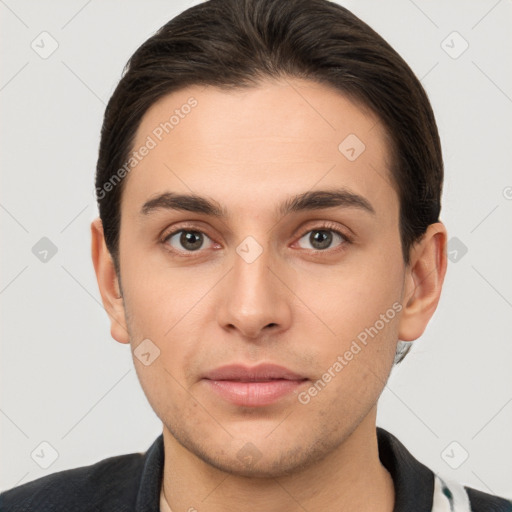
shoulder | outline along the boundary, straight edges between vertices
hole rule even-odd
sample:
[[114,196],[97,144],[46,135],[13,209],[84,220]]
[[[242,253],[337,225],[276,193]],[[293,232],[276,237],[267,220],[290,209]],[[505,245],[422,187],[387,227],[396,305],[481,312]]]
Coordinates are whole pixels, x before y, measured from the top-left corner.
[[512,512],[512,501],[505,498],[484,492],[464,485],[458,482],[442,478],[436,474],[435,477],[435,485],[433,501],[433,512],[440,510],[449,510],[465,512]]
[[495,495],[489,494],[479,490],[468,487],[464,487],[468,495],[472,512],[512,512],[512,501]]
[[481,491],[467,486],[460,482],[448,478],[433,471],[415,458],[395,436],[381,427],[377,427],[377,431],[380,460],[392,476],[395,488],[395,511],[419,510],[433,512],[512,512],[512,501],[508,499]]
[[131,509],[135,501],[144,462],[144,453],[134,453],[107,458],[91,465],[60,471],[37,479],[4,492],[0,496],[0,508],[1,512],[60,511],[84,511],[105,510],[126,511]]

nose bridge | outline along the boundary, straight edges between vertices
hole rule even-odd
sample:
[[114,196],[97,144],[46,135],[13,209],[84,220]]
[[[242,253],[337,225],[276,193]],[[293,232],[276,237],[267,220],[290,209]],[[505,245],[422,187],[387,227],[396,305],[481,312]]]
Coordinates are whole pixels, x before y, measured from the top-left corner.
[[224,296],[221,300],[222,305],[218,311],[218,321],[225,326],[235,327],[245,336],[254,338],[258,336],[261,330],[270,324],[283,327],[289,320],[288,307],[275,275],[269,268],[275,265],[275,259],[270,248],[271,244],[265,232],[257,235],[248,235],[236,246],[233,261],[233,268],[223,290]]
[[271,264],[272,256],[269,248],[270,244],[267,240],[263,240],[264,236],[262,233],[257,240],[255,236],[249,235],[244,238],[236,248],[233,265],[232,285],[235,289],[234,291],[237,296],[245,302],[256,301],[263,298],[262,296],[267,294],[271,285],[270,281],[272,274],[268,268]]

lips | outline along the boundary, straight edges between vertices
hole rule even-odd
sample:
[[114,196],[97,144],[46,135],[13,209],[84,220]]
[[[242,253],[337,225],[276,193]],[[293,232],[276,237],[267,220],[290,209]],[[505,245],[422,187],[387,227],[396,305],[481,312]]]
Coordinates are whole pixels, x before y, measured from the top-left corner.
[[283,398],[307,383],[307,377],[298,374],[282,366],[271,364],[261,364],[253,367],[249,367],[241,365],[228,365],[207,372],[203,378],[204,383],[208,386],[208,390],[225,400],[239,406],[254,407],[269,405]]
[[263,382],[277,379],[294,380],[304,380],[306,377],[293,372],[282,366],[271,364],[261,364],[254,367],[248,367],[241,365],[229,365],[221,367],[206,373],[204,378],[211,380],[225,380],[247,382]]

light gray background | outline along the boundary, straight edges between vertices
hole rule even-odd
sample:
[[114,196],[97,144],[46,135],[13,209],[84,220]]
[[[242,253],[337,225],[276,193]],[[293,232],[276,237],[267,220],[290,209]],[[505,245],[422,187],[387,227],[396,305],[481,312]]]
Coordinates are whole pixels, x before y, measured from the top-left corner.
[[[197,1],[46,1],[0,0],[2,64],[0,91],[2,130],[0,216],[2,235],[0,290],[2,347],[1,370],[1,489],[6,489],[59,470],[90,464],[109,456],[146,450],[161,430],[161,423],[147,403],[136,377],[128,347],[111,339],[108,321],[102,306],[90,257],[90,223],[97,214],[93,182],[102,115],[125,63],[136,48],[169,19]],[[378,424],[393,432],[419,460],[440,474],[488,492],[512,497],[512,388],[511,384],[512,278],[511,212],[512,208],[512,69],[512,0],[446,1],[404,0],[389,2],[361,0],[343,3],[386,38],[408,62],[426,88],[436,114],[443,145],[446,170],[442,217],[451,235],[467,247],[467,253],[450,262],[440,306],[422,339],[418,340],[403,364],[395,369],[381,398]],[[48,59],[41,58],[30,46],[46,30],[60,45]],[[32,247],[45,235],[59,248],[57,254],[44,264],[32,252]],[[51,462],[52,449],[41,443],[48,442],[59,456],[46,470],[36,463]],[[470,46],[456,59],[464,41],[451,33],[456,30]],[[466,454],[470,456],[456,469],[452,469]]]

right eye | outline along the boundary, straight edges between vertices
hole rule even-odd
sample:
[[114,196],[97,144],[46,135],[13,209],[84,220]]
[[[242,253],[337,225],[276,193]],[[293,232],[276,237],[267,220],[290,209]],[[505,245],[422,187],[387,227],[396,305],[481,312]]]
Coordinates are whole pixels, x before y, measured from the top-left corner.
[[209,240],[213,243],[209,237],[204,233],[200,231],[188,229],[180,229],[172,232],[165,236],[161,243],[169,245],[173,251],[190,253],[195,252],[202,248],[205,242],[205,239]]

